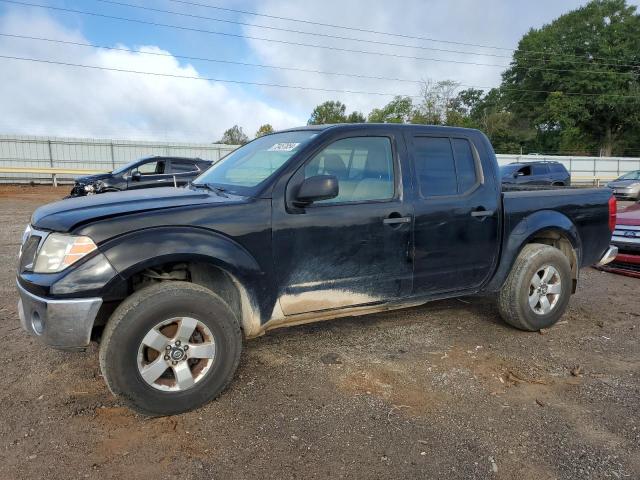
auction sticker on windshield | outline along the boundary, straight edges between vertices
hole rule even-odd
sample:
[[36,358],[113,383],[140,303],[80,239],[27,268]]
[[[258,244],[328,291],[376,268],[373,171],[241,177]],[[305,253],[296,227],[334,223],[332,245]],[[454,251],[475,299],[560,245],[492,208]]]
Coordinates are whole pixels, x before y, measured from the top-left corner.
[[294,150],[301,143],[276,143],[267,150],[270,151],[276,151],[285,152]]

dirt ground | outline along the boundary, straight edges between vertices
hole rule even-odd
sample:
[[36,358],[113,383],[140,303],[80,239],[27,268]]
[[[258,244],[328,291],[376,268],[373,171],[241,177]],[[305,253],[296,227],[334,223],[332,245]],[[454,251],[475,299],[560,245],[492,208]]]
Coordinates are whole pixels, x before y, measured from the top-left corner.
[[43,347],[19,328],[14,278],[19,239],[33,209],[66,193],[66,189],[5,187],[0,192],[0,335],[5,339],[0,354],[5,373],[0,378],[0,479],[128,478],[237,479],[389,478],[506,479],[640,479],[640,280],[584,269],[579,289],[561,323],[543,334],[518,332],[502,323],[491,299],[471,298],[435,302],[419,308],[279,330],[245,344],[242,361],[231,387],[219,399],[192,413],[160,419],[147,419],[122,408],[106,388],[100,375],[96,345],[84,353],[65,353]]

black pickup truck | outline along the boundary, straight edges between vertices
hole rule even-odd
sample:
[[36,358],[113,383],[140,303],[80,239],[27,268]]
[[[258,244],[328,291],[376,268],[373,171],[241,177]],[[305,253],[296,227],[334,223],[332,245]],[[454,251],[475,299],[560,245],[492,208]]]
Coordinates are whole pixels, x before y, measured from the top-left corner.
[[187,188],[159,188],[68,199],[41,207],[35,212],[24,235],[18,269],[19,311],[23,328],[50,346],[69,349],[86,347],[92,339],[100,342],[100,365],[109,389],[131,407],[148,415],[174,414],[194,408],[216,397],[231,380],[239,361],[243,338],[256,337],[275,327],[414,306],[436,299],[474,294],[496,294],[500,313],[507,323],[528,332],[550,327],[561,317],[576,287],[580,267],[611,262],[617,250],[609,245],[616,215],[616,204],[609,189],[569,189],[502,191],[495,155],[488,139],[479,131],[444,127],[363,124],[298,128],[261,137],[238,149],[206,171]]

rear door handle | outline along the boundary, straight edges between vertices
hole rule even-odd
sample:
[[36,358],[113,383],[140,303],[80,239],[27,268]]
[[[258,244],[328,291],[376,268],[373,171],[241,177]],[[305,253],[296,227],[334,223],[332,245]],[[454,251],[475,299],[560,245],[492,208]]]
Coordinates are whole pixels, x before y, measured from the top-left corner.
[[493,215],[495,211],[491,210],[477,210],[471,212],[471,216],[476,218],[481,217],[488,217]]
[[411,217],[407,216],[408,217],[392,217],[383,219],[383,223],[388,225],[393,224],[399,224],[410,223],[411,221]]

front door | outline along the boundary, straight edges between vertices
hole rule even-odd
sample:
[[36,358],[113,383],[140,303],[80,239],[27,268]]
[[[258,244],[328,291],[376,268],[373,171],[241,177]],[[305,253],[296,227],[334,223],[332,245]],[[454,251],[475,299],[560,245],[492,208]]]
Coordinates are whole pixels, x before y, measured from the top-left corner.
[[413,158],[416,173],[415,228],[415,265],[414,292],[418,295],[428,295],[451,291],[472,289],[481,285],[490,276],[499,248],[499,194],[494,188],[493,181],[486,186],[479,154],[471,139],[429,136],[412,136]]
[[410,208],[403,200],[401,173],[398,160],[398,140],[387,131],[384,136],[351,136],[332,140],[307,161],[290,180],[287,188],[294,188],[296,179],[320,175],[336,175],[339,183],[339,195],[335,198],[317,202],[303,209],[293,209],[284,204],[274,205],[273,232],[275,265],[279,286],[279,303],[285,315],[289,315],[384,302],[410,293],[412,278],[412,266],[410,259],[412,220]]
[[[134,189],[158,187],[165,187],[174,185],[172,176],[168,172],[167,162],[164,160],[155,160],[141,164],[134,168],[129,176],[128,185],[128,189]],[[139,173],[139,177],[133,175],[137,172]]]

